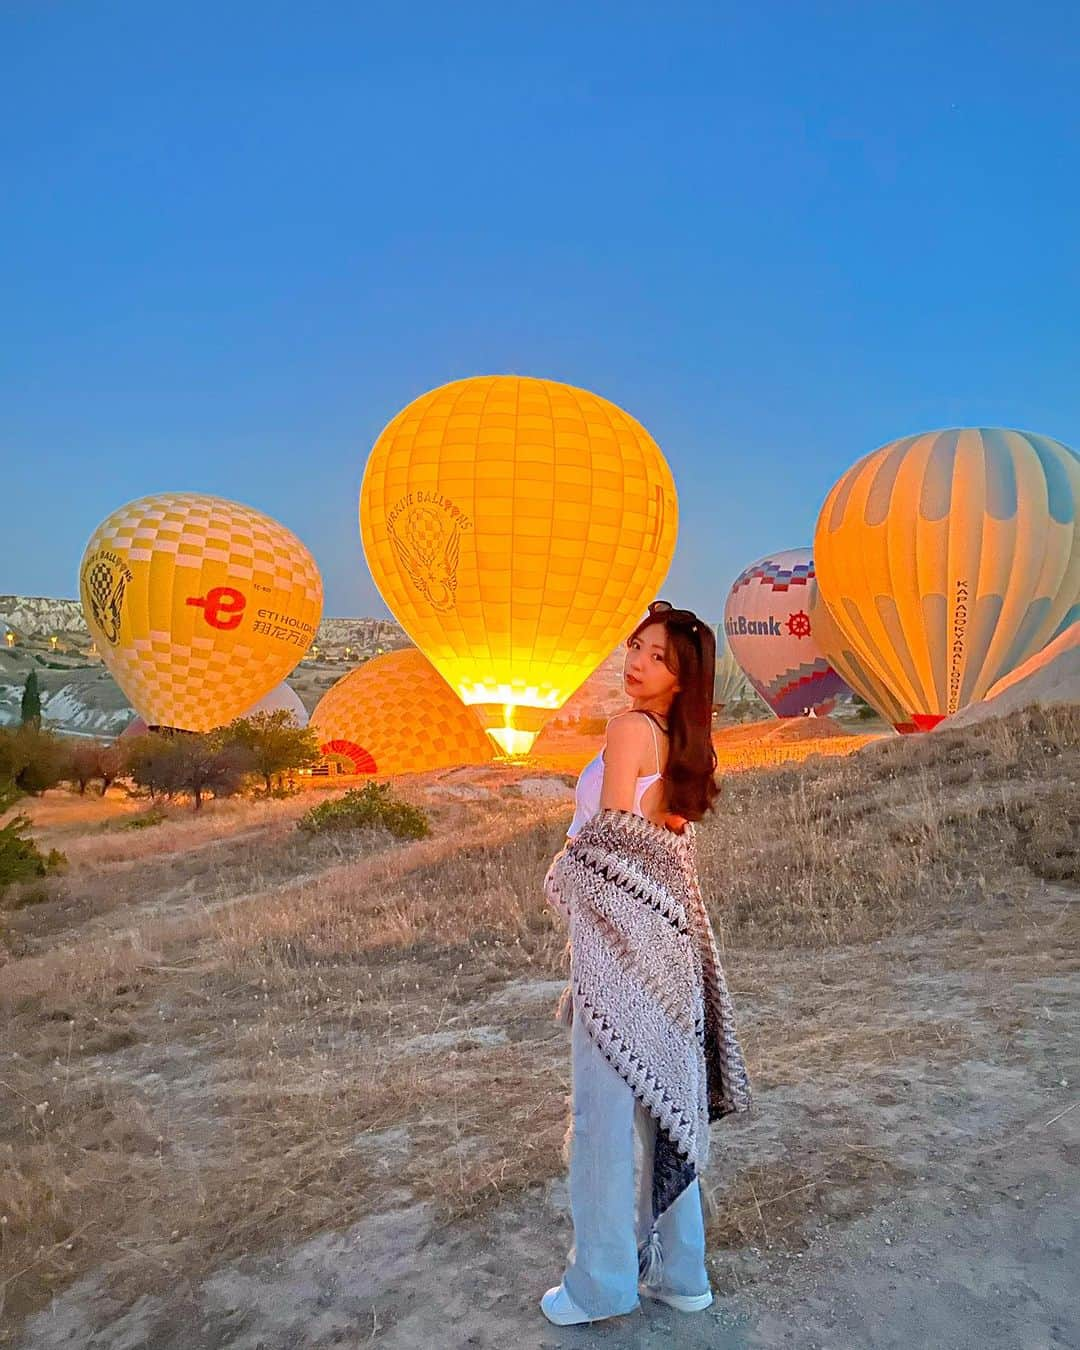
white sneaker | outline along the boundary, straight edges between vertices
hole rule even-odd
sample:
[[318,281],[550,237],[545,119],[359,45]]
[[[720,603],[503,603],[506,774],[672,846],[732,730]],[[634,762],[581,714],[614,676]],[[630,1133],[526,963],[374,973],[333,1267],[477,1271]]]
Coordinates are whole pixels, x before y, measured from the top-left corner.
[[644,1296],[663,1303],[679,1311],[688,1313],[702,1311],[708,1308],[713,1303],[713,1295],[711,1289],[698,1296],[681,1295],[654,1288],[644,1284],[639,1284],[639,1293]]
[[564,1286],[561,1284],[548,1290],[540,1301],[540,1309],[549,1322],[559,1326],[565,1326],[586,1323],[594,1320],[574,1303]]

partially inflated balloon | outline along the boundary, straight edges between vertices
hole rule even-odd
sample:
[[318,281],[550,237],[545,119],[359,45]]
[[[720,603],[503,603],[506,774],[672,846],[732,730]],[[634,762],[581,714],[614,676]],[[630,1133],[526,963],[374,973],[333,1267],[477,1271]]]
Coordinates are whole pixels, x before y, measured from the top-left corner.
[[714,681],[713,704],[722,708],[747,697],[757,698],[744,672],[735,660],[721,622],[716,631],[716,660]]
[[677,502],[672,476],[660,449],[641,425],[615,405],[589,392],[547,380],[502,376],[462,380],[425,394],[399,413],[378,438],[367,463],[360,499],[360,523],[366,559],[381,593],[397,620],[505,751],[526,753],[541,725],[631,631],[668,572],[677,534]]
[[817,641],[810,612],[815,585],[814,563],[810,549],[793,549],[770,555],[747,567],[733,583],[725,608],[724,631],[733,655],[755,689],[779,717],[798,716],[811,709],[821,712],[830,710],[838,696],[850,692],[839,674],[830,666]]
[[815,535],[815,557],[822,594],[852,653],[923,730],[983,696],[990,686],[1035,652],[1080,613],[1080,457],[1065,445],[1034,433],[988,428],[960,428],[909,437],[881,447],[857,463],[832,487],[820,514]]
[[149,724],[207,732],[243,713],[292,671],[314,639],[322,608],[322,584],[316,564],[305,546],[285,527],[247,506],[200,494],[178,493],[146,497],[115,511],[94,531],[79,568],[83,614],[103,660],[140,716]]
[[290,713],[292,720],[300,728],[308,726],[309,716],[306,708],[300,697],[290,685],[284,682],[267,693],[241,716],[248,717],[263,713],[271,714],[283,711]]
[[419,650],[409,648],[377,656],[350,672],[329,689],[314,710],[310,724],[325,755],[347,759],[356,773],[395,774],[418,772],[458,764],[491,762],[494,747],[474,717]]

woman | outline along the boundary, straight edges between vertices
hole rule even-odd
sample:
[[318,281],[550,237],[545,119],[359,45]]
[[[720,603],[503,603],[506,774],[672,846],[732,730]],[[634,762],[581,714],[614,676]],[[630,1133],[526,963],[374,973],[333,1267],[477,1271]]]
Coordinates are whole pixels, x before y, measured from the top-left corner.
[[[573,1110],[569,1184],[574,1240],[562,1282],[543,1296],[541,1310],[557,1326],[585,1323],[627,1313],[639,1306],[639,1293],[685,1312],[701,1311],[713,1302],[704,1263],[705,1239],[698,1177],[708,1157],[709,1121],[750,1106],[750,1093],[716,945],[697,881],[693,825],[711,808],[718,791],[710,730],[716,642],[710,627],[690,612],[657,600],[627,641],[623,679],[633,707],[609,721],[605,748],[581,773],[567,846],[555,859],[544,882],[548,900],[570,924],[571,979],[559,1011],[571,1023]],[[640,1142],[641,1160],[635,1196],[634,1134]]]

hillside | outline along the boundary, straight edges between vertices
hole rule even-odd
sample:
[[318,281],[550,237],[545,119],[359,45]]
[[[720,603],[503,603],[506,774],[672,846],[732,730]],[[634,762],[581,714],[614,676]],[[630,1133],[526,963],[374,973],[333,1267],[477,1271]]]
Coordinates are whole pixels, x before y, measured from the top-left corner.
[[168,810],[162,824],[121,829],[146,808],[116,792],[103,801],[54,792],[28,806],[42,844],[65,851],[70,868],[36,904],[2,914],[7,958],[0,998],[10,1058],[0,1102],[5,1337],[27,1350],[118,1344],[171,1350],[341,1346],[621,1347],[694,1349],[797,1343],[808,1346],[1066,1346],[1075,1311],[1062,1260],[1076,1238],[1072,1190],[1079,1148],[1080,883],[1080,708],[1024,711],[968,729],[876,741],[853,755],[726,777],[718,811],[699,833],[702,883],[721,942],[757,1100],[750,1117],[718,1124],[705,1190],[715,1311],[683,1320],[653,1305],[618,1323],[553,1336],[535,1302],[558,1277],[570,1238],[562,1147],[567,1122],[568,1044],[551,1011],[565,978],[565,932],[543,904],[539,882],[572,813],[568,777],[490,765],[400,779],[398,790],[431,813],[432,837],[405,845],[381,836],[310,840],[293,827],[310,798]]

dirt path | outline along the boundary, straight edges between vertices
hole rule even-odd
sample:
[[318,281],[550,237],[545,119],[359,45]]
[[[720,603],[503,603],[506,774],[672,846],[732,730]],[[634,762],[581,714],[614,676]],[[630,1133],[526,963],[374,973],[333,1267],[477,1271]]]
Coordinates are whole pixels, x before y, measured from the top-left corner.
[[[28,1350],[81,1346],[91,1350],[305,1350],[361,1346],[548,1350],[597,1347],[840,1350],[902,1346],[906,1350],[1056,1350],[1080,1347],[1080,1304],[1075,1289],[1080,1158],[1080,972],[1076,893],[1038,885],[971,906],[921,934],[823,954],[781,952],[728,963],[759,1095],[752,1118],[718,1128],[709,1177],[712,1277],[718,1300],[708,1312],[688,1318],[656,1306],[591,1328],[552,1329],[536,1309],[540,1293],[558,1279],[570,1235],[562,1182],[506,1203],[483,1222],[437,1227],[431,1212],[403,1190],[388,1211],[293,1247],[229,1261],[199,1283],[123,1306],[109,1301],[104,1270],[78,1282],[26,1324],[19,1345]],[[552,989],[499,991],[471,1006],[467,1021],[490,1030],[512,1022],[534,991],[546,1002]],[[548,1065],[566,1049],[542,1019],[525,1028],[536,1044],[536,1092],[555,1090]],[[383,1149],[409,1147],[406,1130]]]

